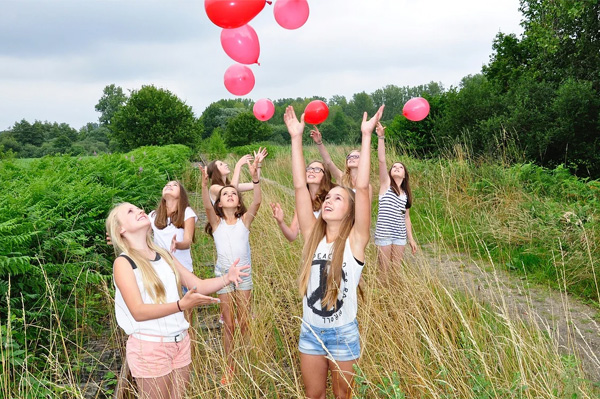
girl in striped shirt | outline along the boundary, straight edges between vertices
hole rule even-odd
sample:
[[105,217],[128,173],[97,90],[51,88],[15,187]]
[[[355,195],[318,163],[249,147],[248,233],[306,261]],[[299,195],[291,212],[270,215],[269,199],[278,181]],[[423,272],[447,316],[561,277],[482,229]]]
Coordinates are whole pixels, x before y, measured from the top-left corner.
[[378,122],[376,129],[378,140],[378,156],[380,185],[379,194],[379,206],[375,234],[375,243],[378,249],[378,259],[380,270],[386,275],[391,265],[395,265],[400,263],[403,257],[406,244],[409,244],[414,255],[417,248],[412,232],[412,226],[409,211],[412,204],[412,194],[410,188],[408,171],[403,163],[395,162],[388,171],[386,163],[384,138],[385,128]]

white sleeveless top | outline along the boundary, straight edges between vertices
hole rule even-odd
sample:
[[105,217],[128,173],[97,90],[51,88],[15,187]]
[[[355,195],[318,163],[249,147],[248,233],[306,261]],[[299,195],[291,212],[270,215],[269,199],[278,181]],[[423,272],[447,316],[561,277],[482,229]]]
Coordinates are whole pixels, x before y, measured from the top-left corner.
[[327,275],[332,254],[333,243],[327,243],[325,236],[319,244],[313,256],[311,272],[306,294],[303,299],[303,320],[313,326],[329,328],[342,326],[355,320],[357,313],[357,290],[364,264],[359,263],[353,256],[348,238],[346,241],[344,251],[342,267],[342,279],[336,307],[328,310],[321,308],[321,301],[325,294]]
[[[170,252],[172,237],[176,235],[176,241],[183,241],[184,235],[184,228],[178,228],[172,224],[170,218],[167,218],[167,226],[163,229],[157,228],[155,224],[156,212],[154,211],[149,214],[154,235],[154,243]],[[193,266],[191,252],[191,248],[186,249],[176,249],[173,255],[185,268],[191,272],[193,272]],[[184,220],[194,217],[194,222],[196,224],[198,217],[190,206],[185,209]]]
[[[241,218],[238,218],[234,225],[228,225],[222,217],[220,222],[213,234],[217,255],[216,269],[224,274],[228,271],[233,262],[238,258],[240,259],[238,265],[251,265],[251,255],[249,241],[249,230],[244,224]],[[250,268],[243,272],[251,273]]]
[[[179,312],[156,319],[141,321],[136,321],[127,307],[119,288],[115,285],[115,312],[118,325],[124,330],[127,335],[134,333],[138,333],[165,337],[178,335],[189,328],[189,323],[185,320],[183,312]],[[164,259],[157,254],[157,260],[150,262],[164,286],[166,293],[166,303],[175,302],[180,299],[178,289],[174,272]],[[143,303],[147,304],[151,304],[155,303],[144,287],[141,275],[141,271],[137,267],[133,269],[142,298]]]

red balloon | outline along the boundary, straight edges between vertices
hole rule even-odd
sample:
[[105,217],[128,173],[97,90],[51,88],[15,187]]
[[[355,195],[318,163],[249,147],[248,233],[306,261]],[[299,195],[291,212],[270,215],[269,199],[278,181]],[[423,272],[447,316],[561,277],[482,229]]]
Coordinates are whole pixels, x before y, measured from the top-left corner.
[[234,64],[227,69],[224,76],[224,83],[227,90],[234,95],[241,96],[248,94],[253,89],[255,82],[255,78],[250,68],[240,64]]
[[223,29],[220,38],[222,46],[227,55],[233,59],[233,60],[243,64],[251,64],[258,63],[258,59],[260,52],[260,46],[258,37],[255,31],[250,25],[246,24],[238,28],[232,29]]
[[430,110],[430,106],[427,100],[421,97],[417,97],[411,99],[407,101],[403,108],[403,115],[408,119],[412,121],[420,121],[424,119],[428,114]]
[[205,8],[208,18],[216,25],[225,29],[232,29],[240,27],[251,21],[265,6],[267,0],[205,0]]
[[304,118],[305,122],[314,125],[319,124],[323,122],[327,119],[329,112],[328,106],[325,102],[318,100],[314,100],[307,105],[304,111]]
[[277,23],[284,28],[292,30],[292,29],[296,29],[304,25],[308,18],[309,14],[309,6],[307,0],[277,0],[273,10],[275,18]]
[[261,121],[266,121],[270,119],[274,115],[275,109],[274,105],[272,101],[268,99],[260,99],[254,104],[253,108],[253,112],[256,118]]

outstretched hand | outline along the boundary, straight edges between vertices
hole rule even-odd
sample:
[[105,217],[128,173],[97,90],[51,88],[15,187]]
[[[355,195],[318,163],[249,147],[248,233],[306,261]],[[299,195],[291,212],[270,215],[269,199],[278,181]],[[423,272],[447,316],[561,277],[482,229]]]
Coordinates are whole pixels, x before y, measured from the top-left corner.
[[310,130],[310,136],[317,145],[322,144],[322,135],[320,131],[318,130],[317,126],[313,126],[313,129]]
[[361,131],[363,135],[368,135],[370,136],[382,117],[385,105],[382,105],[374,115],[371,119],[367,120],[368,116],[366,111],[363,115],[363,120],[361,124]]
[[250,265],[237,266],[239,262],[239,258],[237,258],[230,267],[228,272],[225,276],[228,282],[235,284],[236,288],[242,281],[242,277],[246,277],[250,274],[242,271],[242,270],[246,270],[250,268]]
[[258,151],[254,151],[254,157],[256,160],[257,158],[259,163],[263,161],[268,155],[268,151],[267,151],[266,147],[259,147],[259,149]]
[[376,131],[377,136],[380,137],[384,137],[385,133],[386,126],[385,128],[381,123],[382,122],[377,122]]
[[252,155],[248,154],[246,154],[240,158],[236,164],[236,167],[240,167],[247,163],[252,161],[254,158]]
[[293,138],[300,136],[301,137],[304,131],[305,124],[304,119],[304,114],[301,115],[300,121],[298,121],[297,117],[293,108],[291,105],[286,108],[284,115],[284,121],[288,129],[289,134]]
[[260,161],[259,157],[255,157],[253,162],[252,163],[248,160],[247,162],[249,170],[251,176],[253,181],[257,181],[259,180],[258,171],[258,165]]
[[221,301],[217,298],[204,295],[197,292],[197,287],[194,287],[189,290],[186,293],[179,301],[179,306],[181,310],[185,310],[193,308],[202,305],[218,303]]
[[278,203],[270,203],[273,212],[273,216],[278,223],[283,223],[284,215],[283,211],[280,204]]
[[208,176],[207,167],[200,167],[200,169],[202,172],[202,187],[207,187],[209,178]]

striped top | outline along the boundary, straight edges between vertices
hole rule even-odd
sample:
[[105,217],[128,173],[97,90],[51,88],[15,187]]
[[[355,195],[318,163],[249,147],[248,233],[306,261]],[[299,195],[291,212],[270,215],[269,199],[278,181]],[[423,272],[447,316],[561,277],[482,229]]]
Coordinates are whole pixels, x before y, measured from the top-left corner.
[[405,220],[407,197],[405,192],[398,196],[391,187],[384,194],[379,196],[379,206],[375,232],[375,239],[407,239],[407,234]]

